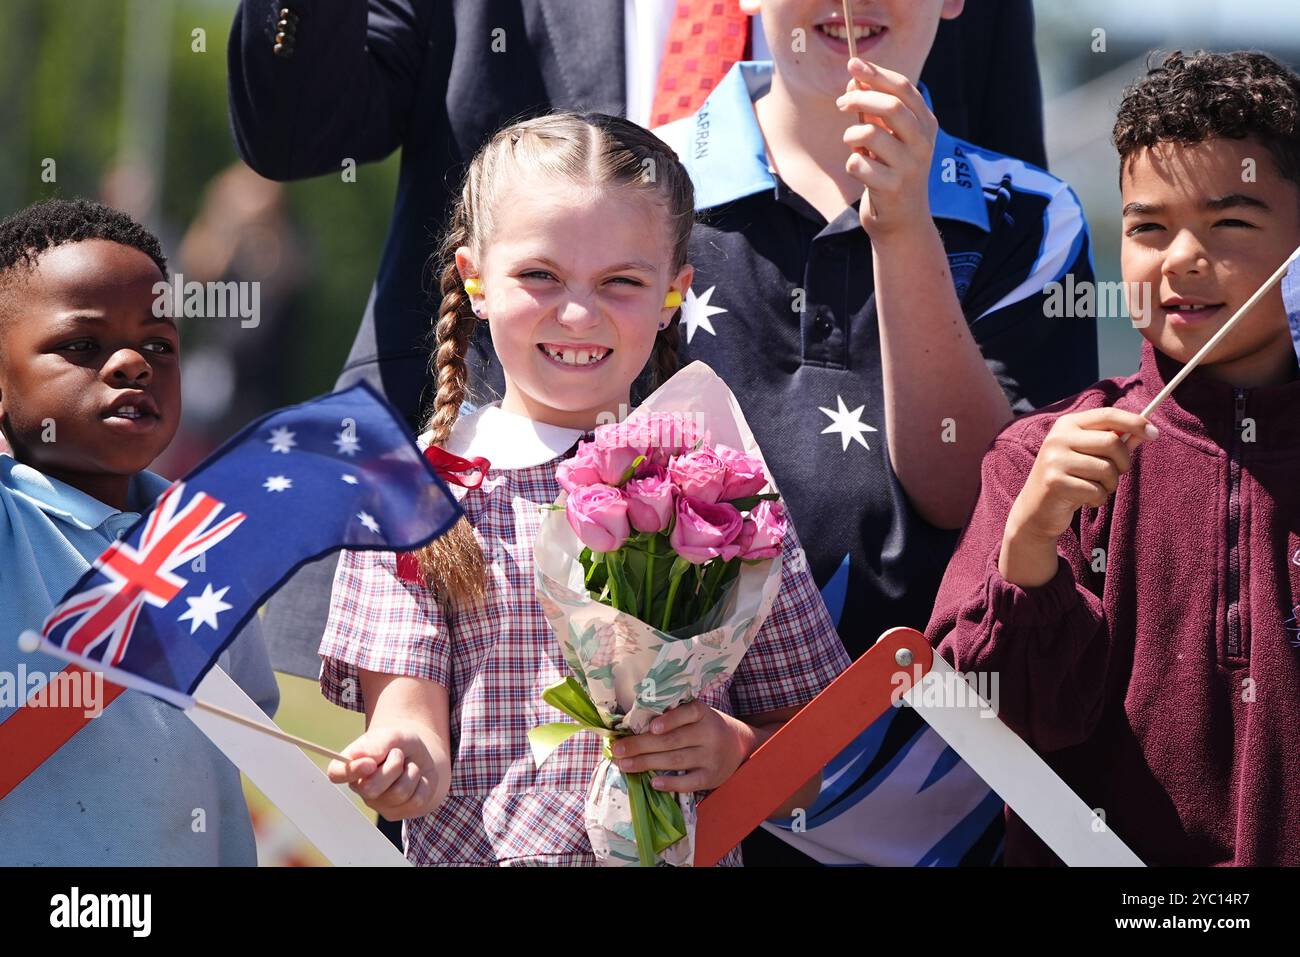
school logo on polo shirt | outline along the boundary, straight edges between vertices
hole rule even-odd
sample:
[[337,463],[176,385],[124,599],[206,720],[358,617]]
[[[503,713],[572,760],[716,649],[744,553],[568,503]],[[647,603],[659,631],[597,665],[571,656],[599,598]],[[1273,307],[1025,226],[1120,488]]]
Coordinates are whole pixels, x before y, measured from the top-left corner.
[[970,286],[976,271],[982,259],[982,254],[972,251],[950,253],[947,255],[956,295],[959,301],[963,299]]

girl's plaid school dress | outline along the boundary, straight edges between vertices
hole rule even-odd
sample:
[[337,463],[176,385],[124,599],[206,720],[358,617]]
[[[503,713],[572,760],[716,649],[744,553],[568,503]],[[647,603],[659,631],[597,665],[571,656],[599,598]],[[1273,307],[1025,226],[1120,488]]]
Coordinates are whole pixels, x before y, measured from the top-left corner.
[[[534,594],[533,544],[545,513],[538,507],[554,502],[560,492],[554,471],[583,433],[538,423],[502,410],[494,403],[459,420],[447,448],[465,458],[484,457],[492,464],[478,490],[454,488],[487,558],[490,579],[485,604],[468,612],[444,611],[428,588],[399,578],[395,552],[343,552],[336,572],[327,627],[321,646],[321,692],[336,705],[364,711],[357,669],[423,678],[449,689],[452,775],[448,798],[434,814],[404,822],[403,835],[407,858],[420,865],[595,865],[583,821],[584,797],[601,752],[601,738],[586,733],[573,736],[538,770],[525,735],[534,726],[565,718],[542,700],[542,690],[570,673]],[[746,716],[806,704],[850,663],[805,563],[796,559],[798,544],[792,528],[786,540],[781,589],[768,618],[732,679],[703,695],[705,703],[728,714]],[[740,865],[740,849],[734,849],[722,863]]]

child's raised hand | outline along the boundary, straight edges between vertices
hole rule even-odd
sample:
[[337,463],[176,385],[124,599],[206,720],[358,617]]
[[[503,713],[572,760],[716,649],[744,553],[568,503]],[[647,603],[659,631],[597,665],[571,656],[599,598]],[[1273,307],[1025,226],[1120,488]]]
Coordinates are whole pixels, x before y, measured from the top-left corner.
[[[844,143],[853,149],[845,169],[866,187],[860,209],[860,221],[874,241],[919,224],[932,226],[928,192],[930,165],[939,124],[918,89],[903,75],[854,58],[849,61],[850,79],[846,92],[836,101],[838,108],[855,119],[844,135]],[[866,125],[856,122],[858,112],[865,114]],[[856,151],[860,148],[867,151],[866,156]]]
[[333,759],[327,767],[327,775],[333,783],[346,783],[363,799],[365,804],[390,821],[422,816],[434,810],[441,802],[445,788],[439,788],[435,760],[420,733],[421,727],[412,722],[371,728],[340,752],[351,759],[347,764]]
[[753,750],[754,732],[747,724],[715,710],[698,701],[691,701],[670,709],[652,721],[649,732],[619,739],[612,746],[616,765],[625,773],[644,771],[681,771],[686,773],[655,777],[651,783],[659,790],[682,793],[713,789],[725,782]]
[[1119,477],[1131,468],[1131,451],[1140,442],[1157,438],[1158,430],[1136,413],[1106,407],[1061,416],[1051,428],[1036,457],[1027,480],[1009,512],[999,559],[999,570],[1006,581],[1024,587],[1035,587],[1050,581],[1057,570],[1056,540],[1069,528],[1077,511],[1083,506],[1102,507],[1115,491]]

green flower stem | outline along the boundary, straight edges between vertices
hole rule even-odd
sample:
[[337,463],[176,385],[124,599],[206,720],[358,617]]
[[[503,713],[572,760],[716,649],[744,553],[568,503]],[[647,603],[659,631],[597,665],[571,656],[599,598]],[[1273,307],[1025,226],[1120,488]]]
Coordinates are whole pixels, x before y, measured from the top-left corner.
[[653,601],[654,585],[654,569],[658,534],[652,534],[649,539],[643,590],[643,610],[642,619],[647,622],[650,620]]
[[681,576],[671,577],[667,599],[661,623],[661,630],[666,632],[670,630],[669,625],[671,617],[671,613],[675,600],[677,591],[680,584]]
[[661,622],[660,630],[668,632],[677,593],[682,577],[692,566],[679,556],[674,561],[670,574],[670,581],[668,594]]
[[[674,794],[655,790],[650,784],[655,772],[634,772],[624,776],[627,788],[634,837],[640,866],[655,866],[659,854],[687,835],[684,816]],[[540,766],[568,737],[585,730],[601,734],[605,739],[604,754],[607,759],[614,760],[610,750],[611,739],[627,736],[628,732],[616,731],[605,726],[598,710],[584,687],[571,676],[547,688],[542,695],[544,701],[577,721],[577,725],[566,723],[550,723],[529,730],[528,737]]]
[[612,607],[618,610],[623,610],[620,604],[620,597],[617,584],[617,576],[614,571],[613,564],[617,559],[617,553],[603,553],[603,557],[609,566],[608,582],[610,589]]
[[709,569],[706,577],[707,585],[706,598],[701,614],[706,614],[713,607],[716,593],[719,584],[731,562],[716,560],[716,566]]
[[696,582],[691,599],[690,614],[687,621],[692,622],[697,621],[703,613],[701,606],[703,601],[706,578],[706,570],[704,565],[700,564],[694,566]]

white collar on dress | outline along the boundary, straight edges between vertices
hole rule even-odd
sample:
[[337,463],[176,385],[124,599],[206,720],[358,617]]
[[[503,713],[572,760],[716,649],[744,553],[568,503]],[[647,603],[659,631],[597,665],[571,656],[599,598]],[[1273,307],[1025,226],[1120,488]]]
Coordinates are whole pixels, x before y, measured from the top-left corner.
[[[485,457],[494,469],[519,469],[540,465],[568,452],[585,433],[579,429],[564,428],[543,423],[501,409],[496,401],[458,418],[447,444],[447,451],[465,458]],[[428,432],[420,436],[419,444],[422,449],[429,444]]]

